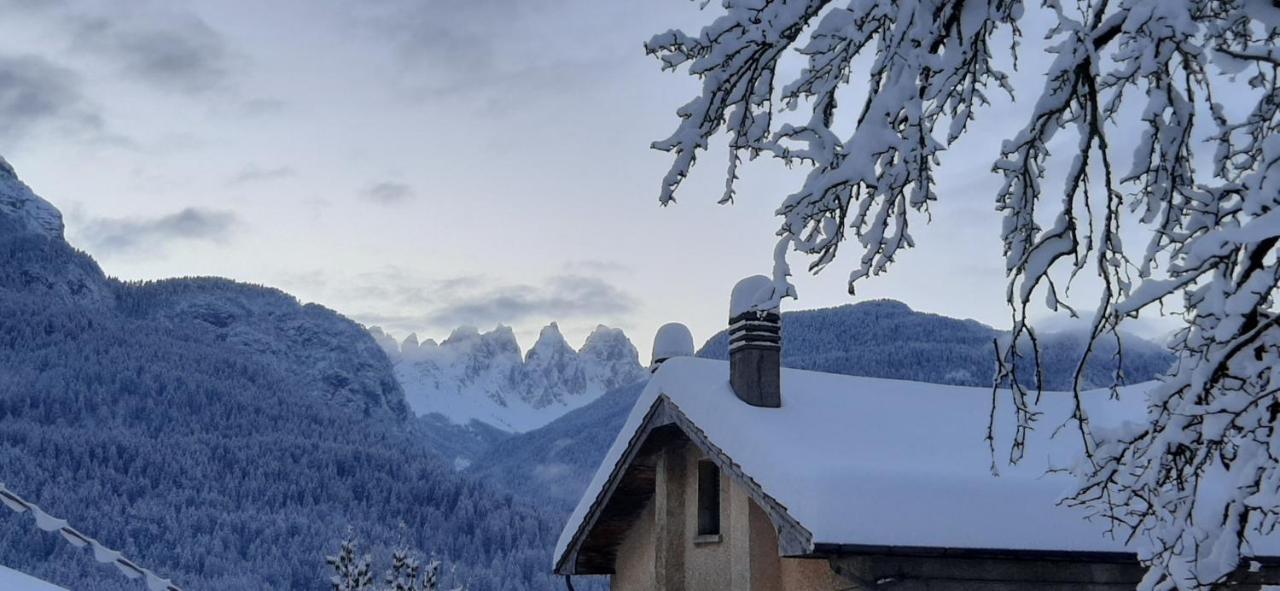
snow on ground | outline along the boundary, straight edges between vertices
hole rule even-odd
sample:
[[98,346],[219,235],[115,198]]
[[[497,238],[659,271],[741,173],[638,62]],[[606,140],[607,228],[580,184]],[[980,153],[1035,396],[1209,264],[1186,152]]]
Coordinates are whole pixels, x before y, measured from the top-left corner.
[[0,590],[7,591],[68,591],[67,589],[30,576],[24,573],[0,565]]

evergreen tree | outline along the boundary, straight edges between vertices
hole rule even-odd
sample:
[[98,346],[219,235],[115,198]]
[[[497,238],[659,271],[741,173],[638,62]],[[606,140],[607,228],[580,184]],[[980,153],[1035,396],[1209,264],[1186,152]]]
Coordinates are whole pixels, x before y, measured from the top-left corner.
[[372,574],[371,561],[370,556],[358,557],[356,544],[353,538],[349,537],[342,542],[338,555],[326,557],[326,562],[333,569],[334,573],[330,580],[332,584],[332,591],[374,591],[374,580]]

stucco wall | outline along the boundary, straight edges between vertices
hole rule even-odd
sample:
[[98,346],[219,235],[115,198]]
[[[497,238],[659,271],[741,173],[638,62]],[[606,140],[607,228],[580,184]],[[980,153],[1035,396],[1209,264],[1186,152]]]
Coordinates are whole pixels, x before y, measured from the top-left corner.
[[777,535],[772,523],[764,511],[754,502],[750,504],[752,591],[827,591],[843,587],[826,560],[779,557]]
[[[616,591],[815,591],[837,589],[836,579],[826,561],[778,557],[778,537],[766,513],[751,499],[746,490],[722,472],[720,483],[720,533],[717,541],[697,537],[697,512],[698,462],[705,458],[694,445],[668,450],[668,456],[660,463],[655,495],[646,505],[619,545],[610,586]],[[679,574],[660,572],[658,562],[675,568]],[[658,539],[663,535],[678,539]],[[659,524],[659,518],[670,520]]]
[[611,588],[620,591],[650,591],[656,588],[655,571],[655,552],[656,540],[654,534],[655,517],[654,504],[651,500],[637,519],[636,523],[630,528],[619,547],[615,568],[615,573],[611,578]]
[[703,457],[695,446],[686,446],[685,451],[685,466],[683,485],[685,530],[686,534],[684,544],[685,586],[691,591],[706,591],[732,588],[732,545],[746,543],[745,535],[735,535],[728,510],[734,490],[729,479],[722,472],[720,483],[720,542],[699,542],[697,535],[698,461]]
[[[836,588],[835,576],[825,561],[779,558],[777,535],[767,515],[751,499],[745,490],[722,472],[720,487],[720,504],[721,508],[719,541],[700,540],[694,534],[697,530],[697,462],[705,458],[695,446],[686,446],[679,453],[683,469],[668,491],[657,494],[678,494],[683,496],[683,528],[669,528],[683,533],[683,544],[678,545],[682,553],[683,579],[679,588],[691,591],[718,591],[728,589],[748,591],[825,591]],[[677,471],[668,471],[668,478]],[[624,561],[620,551],[619,564]]]

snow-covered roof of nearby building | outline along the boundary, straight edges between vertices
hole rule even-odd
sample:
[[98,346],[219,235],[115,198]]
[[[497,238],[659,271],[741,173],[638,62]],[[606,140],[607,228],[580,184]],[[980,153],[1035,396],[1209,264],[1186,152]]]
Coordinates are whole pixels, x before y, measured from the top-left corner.
[[49,583],[26,574],[0,565],[0,589],[7,591],[68,591],[66,588]]
[[[999,477],[991,474],[992,458],[985,438],[992,398],[990,389],[857,377],[787,369],[782,370],[782,408],[756,408],[739,401],[728,384],[728,362],[694,358],[674,358],[663,364],[650,381],[560,536],[555,558],[559,564],[592,511],[626,453],[653,408],[667,400],[769,496],[778,502],[795,522],[812,533],[812,545],[1078,552],[1135,552],[1135,548],[1106,536],[1103,519],[1087,520],[1083,510],[1056,505],[1074,485],[1071,476],[1047,473],[1050,468],[1066,468],[1079,456],[1080,434],[1069,428],[1052,434],[1072,410],[1070,393],[1044,393],[1040,426],[1029,435],[1026,456],[1017,466],[999,463]],[[1123,388],[1117,401],[1101,390],[1083,395],[1094,426],[1117,425],[1126,420],[1141,420],[1145,413],[1142,385]],[[1006,398],[997,410],[998,441],[1008,444],[1013,425]],[[1280,556],[1280,540],[1269,539],[1253,545],[1257,555]]]

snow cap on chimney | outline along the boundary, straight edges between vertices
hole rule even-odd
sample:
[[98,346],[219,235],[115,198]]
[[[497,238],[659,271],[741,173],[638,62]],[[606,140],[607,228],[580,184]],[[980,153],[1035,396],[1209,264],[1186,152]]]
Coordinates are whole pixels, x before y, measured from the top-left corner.
[[781,406],[780,378],[781,364],[781,318],[773,296],[773,283],[768,277],[757,275],[740,280],[733,289],[730,304],[729,335],[730,385],[739,399],[753,406],[777,408]]
[[746,312],[757,310],[768,304],[772,294],[773,284],[772,280],[763,275],[755,275],[743,279],[736,284],[731,294],[730,309],[730,319],[734,318]]
[[665,324],[659,328],[654,337],[650,370],[654,371],[666,360],[673,357],[692,357],[694,353],[694,342],[690,331],[684,324],[672,322]]

